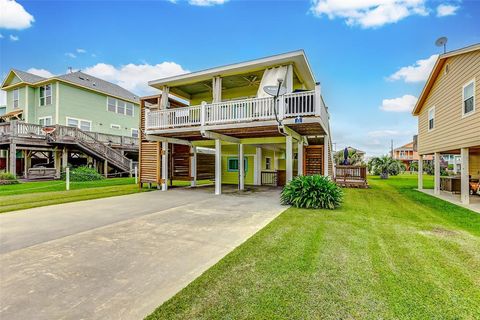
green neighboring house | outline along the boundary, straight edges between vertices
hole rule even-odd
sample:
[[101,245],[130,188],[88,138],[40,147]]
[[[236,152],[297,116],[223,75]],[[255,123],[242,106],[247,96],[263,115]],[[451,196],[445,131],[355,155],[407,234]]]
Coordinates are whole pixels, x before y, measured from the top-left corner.
[[80,71],[47,78],[42,77],[23,71],[12,69],[4,80],[1,87],[7,94],[6,113],[0,116],[3,121],[8,121],[12,119],[20,119],[28,123],[44,125],[63,125],[77,127],[83,130],[123,136],[138,137],[139,113],[139,97],[125,89],[117,85],[84,73]]

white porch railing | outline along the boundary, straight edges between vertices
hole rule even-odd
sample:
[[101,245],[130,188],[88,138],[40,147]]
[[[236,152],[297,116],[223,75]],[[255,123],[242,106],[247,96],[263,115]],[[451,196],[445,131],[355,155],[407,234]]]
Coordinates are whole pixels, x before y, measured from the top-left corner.
[[[146,113],[146,130],[159,129],[168,129],[192,126],[227,124],[233,123],[271,120],[275,119],[274,100],[271,96],[264,98],[253,98],[208,104],[179,108],[151,111]],[[321,101],[316,98],[315,91],[307,91],[303,92],[287,94],[280,98],[277,104],[277,110],[279,118],[290,118],[300,116],[314,116],[325,117],[325,121],[327,121],[328,114]]]

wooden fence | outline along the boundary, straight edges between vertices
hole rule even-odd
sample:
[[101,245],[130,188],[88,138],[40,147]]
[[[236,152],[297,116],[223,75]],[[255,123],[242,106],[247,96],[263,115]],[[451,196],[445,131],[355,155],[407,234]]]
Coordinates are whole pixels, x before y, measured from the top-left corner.
[[335,168],[335,179],[336,183],[344,187],[368,187],[367,180],[367,170],[366,166],[341,165],[337,165]]

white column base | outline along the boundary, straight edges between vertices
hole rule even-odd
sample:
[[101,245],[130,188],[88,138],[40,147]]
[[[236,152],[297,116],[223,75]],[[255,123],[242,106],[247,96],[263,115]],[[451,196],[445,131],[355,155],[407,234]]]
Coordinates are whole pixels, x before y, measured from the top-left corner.
[[221,178],[222,173],[221,170],[222,170],[221,165],[222,161],[221,154],[221,140],[217,139],[215,141],[215,194],[219,196],[222,192],[222,188],[221,183],[222,183]]
[[168,189],[168,142],[162,142],[162,161],[161,165],[162,165],[161,171],[162,175],[161,176],[163,181],[161,185],[161,190],[163,191],[167,191]]
[[440,153],[438,152],[437,151],[434,155],[434,194],[436,195],[440,195]]
[[461,151],[461,196],[460,194],[462,204],[470,204],[470,200],[469,179],[469,148],[462,148]]

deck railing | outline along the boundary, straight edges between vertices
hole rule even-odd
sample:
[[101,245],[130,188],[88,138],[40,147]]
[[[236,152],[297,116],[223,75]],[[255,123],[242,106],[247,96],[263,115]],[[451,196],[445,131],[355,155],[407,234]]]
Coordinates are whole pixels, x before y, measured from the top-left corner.
[[363,165],[362,166],[346,165],[335,165],[335,179],[337,183],[341,183],[345,184],[352,183],[366,183],[367,179],[367,167]]
[[273,97],[257,98],[253,98],[206,104],[180,108],[150,111],[146,113],[146,129],[164,129],[186,127],[190,126],[215,125],[245,122],[275,120],[275,106],[277,109],[277,115],[280,119],[301,116],[311,116],[316,115],[322,117],[327,121],[328,114],[325,107],[321,101],[317,101],[315,91],[303,91],[305,92],[292,93],[282,96],[276,104]]
[[262,171],[261,174],[261,185],[274,186],[278,186],[278,175],[277,171]]
[[[37,124],[14,121],[7,123],[0,123],[0,138],[9,136],[16,137],[41,138],[45,140],[46,134],[44,130],[45,126]],[[137,147],[139,143],[139,139],[133,137],[113,135],[109,134],[94,132],[88,132],[88,134],[96,140],[102,143],[111,145],[126,146],[132,146]],[[58,125],[54,127],[67,127]]]

